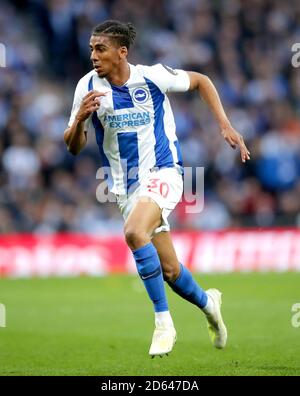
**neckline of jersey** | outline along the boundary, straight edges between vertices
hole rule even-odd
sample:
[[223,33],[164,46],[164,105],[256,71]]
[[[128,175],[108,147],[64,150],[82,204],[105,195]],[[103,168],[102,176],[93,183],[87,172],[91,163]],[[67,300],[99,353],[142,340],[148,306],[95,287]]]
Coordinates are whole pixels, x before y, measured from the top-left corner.
[[129,82],[131,79],[133,74],[133,70],[132,65],[128,62],[129,67],[130,71],[130,74],[128,80],[122,85],[115,85],[111,83],[107,80],[106,81],[111,85],[109,86],[115,87],[121,89],[119,88],[124,88]]

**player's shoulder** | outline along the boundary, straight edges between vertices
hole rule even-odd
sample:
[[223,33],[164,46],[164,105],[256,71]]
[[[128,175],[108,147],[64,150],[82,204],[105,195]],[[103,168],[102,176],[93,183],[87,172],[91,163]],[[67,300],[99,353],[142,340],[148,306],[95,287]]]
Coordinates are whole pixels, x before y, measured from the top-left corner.
[[154,83],[164,92],[165,92],[173,87],[176,87],[180,81],[182,76],[181,70],[175,69],[175,70],[170,67],[160,63],[158,63],[150,66],[146,65],[136,65],[136,68],[142,77],[148,79]]
[[154,77],[158,73],[162,71],[164,67],[161,63],[156,63],[158,64],[151,65],[147,65],[137,64],[135,67],[137,71],[145,76],[150,75],[154,75]]

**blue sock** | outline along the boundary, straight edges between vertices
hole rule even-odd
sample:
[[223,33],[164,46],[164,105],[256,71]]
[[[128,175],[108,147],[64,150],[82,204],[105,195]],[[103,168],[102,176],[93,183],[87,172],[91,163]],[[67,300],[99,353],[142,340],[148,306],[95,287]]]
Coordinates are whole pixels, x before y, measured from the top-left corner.
[[154,305],[155,312],[159,312],[168,311],[168,305],[164,286],[164,282],[162,274],[161,266],[159,258],[157,251],[152,243],[150,243],[140,248],[133,251],[133,254],[135,259],[138,272],[140,276],[143,281],[148,294]]
[[169,282],[168,283],[172,290],[178,294],[178,295],[202,309],[206,306],[207,302],[207,295],[205,291],[197,284],[189,270],[181,264],[180,265],[181,267],[179,276],[173,283]]

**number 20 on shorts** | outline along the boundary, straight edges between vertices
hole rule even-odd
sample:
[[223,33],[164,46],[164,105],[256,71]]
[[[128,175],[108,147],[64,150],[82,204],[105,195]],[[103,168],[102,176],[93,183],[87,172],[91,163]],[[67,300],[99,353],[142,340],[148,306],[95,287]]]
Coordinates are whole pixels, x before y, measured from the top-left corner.
[[151,182],[147,187],[149,192],[153,192],[159,194],[164,198],[166,198],[168,195],[169,191],[169,187],[168,183],[164,182],[160,182],[160,179],[158,178],[151,178],[150,181]]

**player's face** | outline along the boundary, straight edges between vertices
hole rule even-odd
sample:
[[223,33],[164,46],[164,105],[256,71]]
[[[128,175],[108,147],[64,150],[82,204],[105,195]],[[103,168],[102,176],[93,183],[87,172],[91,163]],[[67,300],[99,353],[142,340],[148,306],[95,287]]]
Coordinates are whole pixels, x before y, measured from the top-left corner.
[[103,78],[108,76],[115,71],[118,70],[118,65],[119,67],[121,61],[126,58],[127,52],[127,47],[118,47],[115,41],[106,36],[100,36],[92,35],[90,40],[91,58],[93,65],[99,77]]

